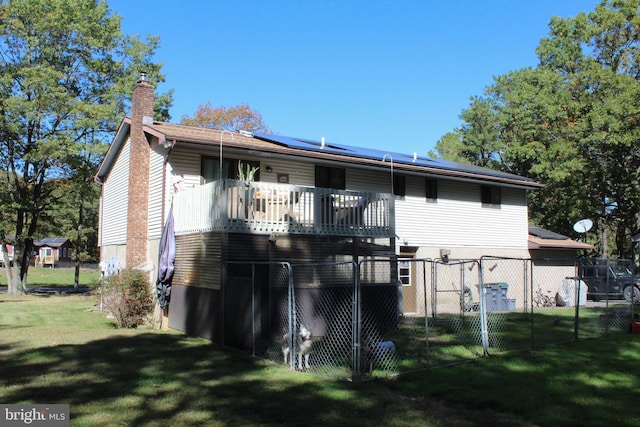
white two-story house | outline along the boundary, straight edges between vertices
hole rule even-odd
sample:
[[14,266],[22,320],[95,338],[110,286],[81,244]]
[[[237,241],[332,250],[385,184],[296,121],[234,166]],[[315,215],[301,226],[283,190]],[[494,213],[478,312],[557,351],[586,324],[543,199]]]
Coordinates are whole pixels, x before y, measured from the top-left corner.
[[232,275],[224,266],[231,261],[331,262],[379,257],[393,259],[400,257],[474,259],[484,255],[528,257],[527,192],[542,186],[530,179],[474,166],[395,152],[402,141],[389,140],[389,150],[366,149],[366,141],[359,141],[360,146],[274,135],[204,129],[153,121],[153,87],[142,79],[134,90],[131,117],[123,119],[96,177],[102,185],[99,241],[102,260],[117,259],[122,268],[146,268],[153,279],[157,271],[160,240],[169,211],[173,212],[176,247],[175,266],[168,317],[169,326],[215,340],[219,333],[220,291]]

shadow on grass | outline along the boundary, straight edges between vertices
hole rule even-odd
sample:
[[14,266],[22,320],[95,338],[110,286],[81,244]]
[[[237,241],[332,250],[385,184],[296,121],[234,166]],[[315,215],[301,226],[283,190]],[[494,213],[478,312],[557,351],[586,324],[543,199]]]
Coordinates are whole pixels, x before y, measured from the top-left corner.
[[389,380],[356,384],[323,380],[311,375],[292,373],[281,367],[214,346],[202,340],[181,335],[150,332],[91,341],[81,345],[65,345],[16,350],[0,358],[0,400],[4,403],[67,403],[71,405],[72,425],[194,425],[331,425],[368,426],[373,422],[378,425],[472,426],[477,425],[544,426],[599,425],[636,426],[640,420],[637,402],[640,384],[636,374],[627,371],[637,365],[638,359],[628,355],[640,353],[640,343],[636,340],[609,346],[606,341],[561,346],[544,352],[509,354],[453,367],[427,370]]
[[426,392],[433,396],[455,399],[479,409],[483,408],[501,413],[515,414],[540,426],[597,426],[610,425],[630,427],[640,425],[640,409],[637,404],[640,394],[640,379],[634,367],[638,362],[637,354],[640,350],[640,340],[630,335],[617,335],[613,340],[602,338],[548,347],[540,351],[526,351],[512,352],[449,368],[440,368],[415,374],[410,382],[402,382],[403,392],[410,395],[420,395]]
[[377,413],[388,404],[378,398],[351,399],[353,393],[357,393],[352,384],[332,383],[310,375],[295,373],[268,363],[256,361],[238,353],[222,350],[203,341],[179,335],[149,333],[126,337],[115,337],[79,345],[66,345],[19,351],[0,361],[0,398],[5,403],[70,403],[73,425],[262,425],[275,424],[298,425],[366,425],[352,419],[360,414]]

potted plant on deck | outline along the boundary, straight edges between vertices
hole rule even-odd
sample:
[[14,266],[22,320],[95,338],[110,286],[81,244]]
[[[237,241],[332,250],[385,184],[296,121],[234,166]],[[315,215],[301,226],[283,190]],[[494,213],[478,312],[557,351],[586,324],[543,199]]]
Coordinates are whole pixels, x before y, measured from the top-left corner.
[[238,179],[241,183],[240,185],[243,190],[240,197],[240,201],[244,204],[245,218],[249,219],[251,211],[251,207],[254,201],[255,195],[255,189],[251,187],[251,183],[255,181],[255,175],[260,167],[253,167],[249,164],[243,163],[240,159],[238,162]]

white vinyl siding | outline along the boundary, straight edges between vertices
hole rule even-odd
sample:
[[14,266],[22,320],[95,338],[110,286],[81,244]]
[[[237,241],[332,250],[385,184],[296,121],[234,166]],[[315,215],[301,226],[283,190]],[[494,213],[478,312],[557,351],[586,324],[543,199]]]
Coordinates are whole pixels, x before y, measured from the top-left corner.
[[[242,160],[251,160],[260,161],[260,181],[277,183],[278,173],[289,174],[289,184],[295,185],[310,186],[314,186],[314,165],[311,163],[301,163],[289,161],[282,159],[261,159],[257,157],[247,156],[240,156],[236,154],[230,154],[230,158],[237,159],[242,157]],[[179,148],[172,151],[170,158],[170,166],[171,178],[167,178],[168,184],[171,185],[172,177],[179,175],[183,176],[185,187],[191,188],[200,184],[201,154],[193,151],[181,150]],[[272,172],[267,172],[267,166],[271,166]],[[208,155],[213,157],[214,153]]]
[[390,170],[388,173],[382,172],[377,172],[359,169],[348,169],[346,173],[347,190],[362,191],[368,191],[389,194],[392,192]]
[[130,140],[126,141],[113,167],[107,176],[103,185],[103,190],[101,206],[101,217],[100,217],[102,233],[100,237],[100,246],[126,244],[127,227],[128,189],[130,146]]
[[482,207],[479,184],[439,179],[438,198],[436,203],[426,202],[424,195],[424,180],[418,177],[407,177],[407,195],[404,200],[396,200],[396,233],[402,240],[407,239],[411,245],[424,246],[450,246],[519,249],[527,249],[528,223],[528,216],[525,190],[502,187],[502,204],[497,208]]
[[[283,159],[261,159],[247,156],[247,160],[260,160],[260,181],[264,182],[273,183],[278,182],[278,174],[288,174],[289,184],[293,185],[308,186],[314,186],[315,178],[314,179],[315,169],[314,164],[310,163],[303,163],[290,161]],[[272,172],[267,172],[267,166],[271,166]]]
[[[434,201],[427,201],[425,197],[425,177],[406,174],[406,196],[395,198],[396,231],[400,245],[406,240],[410,245],[440,247],[470,247],[500,249],[527,249],[528,223],[528,215],[525,190],[501,187],[502,201],[501,206],[488,208],[481,204],[481,185],[467,182],[438,179],[438,198]],[[384,193],[391,193],[391,173],[376,172],[359,169],[347,169],[347,189],[373,191]]]
[[[395,198],[396,230],[400,245],[406,240],[410,245],[438,247],[466,247],[527,250],[528,216],[525,190],[504,187],[500,187],[502,194],[501,206],[489,208],[482,206],[480,184],[442,179],[438,179],[438,198],[428,202],[425,197],[425,177],[406,174],[406,196]],[[391,170],[387,173],[352,169],[347,171],[347,189],[373,191],[384,193],[391,193]]]
[[186,188],[191,188],[200,185],[200,178],[201,156],[199,153],[180,149],[176,147],[170,154],[170,160],[172,172],[172,177],[167,179],[168,184],[172,184],[173,180],[173,176],[182,176]]
[[155,144],[150,151],[149,193],[148,206],[148,239],[156,239],[161,237],[163,222],[164,222],[162,217],[163,213],[162,199],[163,193],[163,177],[164,155],[167,150],[159,144]]

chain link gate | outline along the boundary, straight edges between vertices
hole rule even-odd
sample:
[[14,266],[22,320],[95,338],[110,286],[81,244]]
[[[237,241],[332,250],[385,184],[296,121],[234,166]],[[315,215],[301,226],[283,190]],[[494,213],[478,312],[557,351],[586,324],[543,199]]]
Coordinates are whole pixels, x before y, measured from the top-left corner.
[[[580,297],[580,287],[574,288],[578,293],[572,298],[573,302],[565,303],[558,295],[558,290],[566,280],[575,275],[576,265],[576,259],[545,259],[539,258],[530,260],[530,269],[531,275],[527,292],[528,302],[527,310],[530,316],[530,331],[531,339],[529,343],[523,342],[520,347],[513,344],[511,348],[538,348],[550,345],[572,342],[577,339],[579,320],[579,306],[577,302],[584,298],[583,305],[586,300],[586,292]],[[565,265],[565,270],[558,267]]]
[[[280,312],[280,323],[286,331],[292,331],[297,337],[302,325],[311,332],[313,337],[309,355],[309,366],[300,367],[295,355],[289,363],[291,369],[304,369],[326,377],[342,379],[351,377],[352,372],[349,368],[354,365],[354,342],[356,342],[355,311],[357,306],[356,285],[356,264],[351,262],[342,263],[296,264],[291,266],[292,278],[290,295],[292,301],[291,312]],[[294,352],[300,351],[300,345],[293,347]]]
[[429,366],[438,366],[451,364],[479,357],[486,354],[487,340],[486,319],[483,312],[484,305],[479,298],[478,287],[481,278],[479,264],[474,260],[450,260],[446,263],[442,260],[435,260],[428,263],[431,271],[426,288],[426,301],[428,321],[428,360]]
[[480,262],[482,277],[483,296],[486,308],[487,324],[489,339],[490,352],[497,353],[504,351],[531,347],[531,340],[530,317],[526,314],[530,311],[532,268],[530,259],[489,257],[481,257]]
[[401,260],[396,261],[384,260],[364,260],[359,263],[360,295],[360,326],[362,374],[372,377],[383,377],[425,368],[427,359],[427,333],[424,314],[425,301],[424,297],[426,266],[424,262]]

